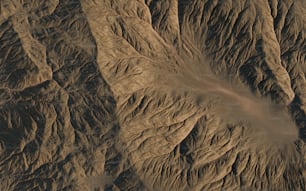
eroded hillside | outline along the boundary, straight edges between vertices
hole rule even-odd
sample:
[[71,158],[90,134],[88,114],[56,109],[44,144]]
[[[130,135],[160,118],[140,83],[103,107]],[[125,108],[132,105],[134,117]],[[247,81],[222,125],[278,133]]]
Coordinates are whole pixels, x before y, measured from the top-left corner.
[[121,0],[0,0],[0,31],[0,190],[302,190],[306,190],[306,125],[305,121],[306,101],[305,77],[306,69],[306,42],[305,38],[306,8],[302,0],[277,0],[261,1],[239,0],[135,0],[131,1]]

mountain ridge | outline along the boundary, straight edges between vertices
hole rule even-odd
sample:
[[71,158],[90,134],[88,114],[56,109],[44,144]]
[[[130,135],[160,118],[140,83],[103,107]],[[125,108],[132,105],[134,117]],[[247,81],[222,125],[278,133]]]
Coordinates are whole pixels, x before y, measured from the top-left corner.
[[306,174],[305,88],[305,7],[302,0],[256,2],[245,0],[224,1],[148,0],[125,1],[121,0],[103,0],[21,1],[1,1],[0,26],[0,68],[0,167],[0,190],[225,190],[305,190]]

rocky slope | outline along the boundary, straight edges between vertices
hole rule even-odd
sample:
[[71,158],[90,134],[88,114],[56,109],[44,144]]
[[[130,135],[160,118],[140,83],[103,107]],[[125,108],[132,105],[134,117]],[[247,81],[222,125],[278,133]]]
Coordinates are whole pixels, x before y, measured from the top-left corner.
[[0,190],[302,190],[306,190],[306,91],[305,87],[306,59],[306,7],[303,0],[278,0],[260,1],[238,0],[135,0],[131,1],[121,0],[0,0],[0,160]]

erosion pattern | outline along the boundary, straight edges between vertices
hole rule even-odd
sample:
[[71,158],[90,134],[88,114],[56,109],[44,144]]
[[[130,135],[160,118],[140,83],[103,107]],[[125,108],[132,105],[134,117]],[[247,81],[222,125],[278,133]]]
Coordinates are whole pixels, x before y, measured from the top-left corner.
[[306,190],[306,88],[305,74],[306,70],[306,9],[304,0],[276,0],[262,1],[240,0],[92,0],[0,0],[0,186],[0,190],[203,190]]

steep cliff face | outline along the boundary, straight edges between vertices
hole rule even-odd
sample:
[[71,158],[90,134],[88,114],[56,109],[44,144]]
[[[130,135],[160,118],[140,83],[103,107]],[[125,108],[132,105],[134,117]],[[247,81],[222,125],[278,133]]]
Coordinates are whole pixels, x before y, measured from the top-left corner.
[[0,166],[0,190],[302,190],[306,190],[306,148],[305,103],[306,43],[305,39],[306,7],[302,0],[271,1],[225,0],[216,1],[200,0],[136,0],[132,1],[118,0],[3,1],[1,5],[0,22]]

